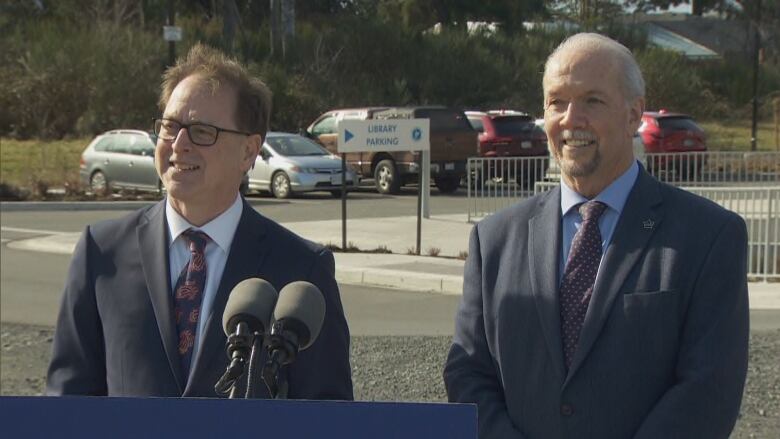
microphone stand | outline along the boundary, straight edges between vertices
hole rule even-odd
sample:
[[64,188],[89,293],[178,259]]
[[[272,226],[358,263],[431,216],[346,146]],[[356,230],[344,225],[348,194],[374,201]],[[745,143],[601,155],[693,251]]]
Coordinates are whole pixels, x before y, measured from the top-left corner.
[[262,372],[262,377],[265,384],[272,399],[287,399],[289,386],[285,374],[282,369],[283,366],[294,361],[298,350],[298,338],[296,334],[285,329],[282,321],[277,321],[273,323],[268,347],[269,354],[269,359],[264,366]]
[[236,381],[243,375],[248,354],[253,344],[254,334],[250,334],[248,326],[245,322],[239,322],[234,333],[227,338],[227,350],[228,356],[232,359],[226,371],[215,385],[215,391],[219,394],[225,395],[229,393],[229,399],[235,399],[237,395]]
[[252,399],[256,397],[255,392],[255,379],[254,377],[256,373],[257,365],[262,347],[263,341],[262,333],[256,331],[253,335],[254,335],[249,362],[249,366],[247,374],[247,386],[245,394],[245,399]]

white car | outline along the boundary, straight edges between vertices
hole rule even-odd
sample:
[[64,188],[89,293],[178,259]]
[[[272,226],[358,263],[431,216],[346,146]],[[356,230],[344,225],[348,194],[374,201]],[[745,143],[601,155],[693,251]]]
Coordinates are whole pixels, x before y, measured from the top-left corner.
[[[314,141],[300,135],[276,132],[269,132],[253,167],[249,172],[249,191],[270,191],[276,198],[286,198],[298,193],[316,191],[328,191],[335,197],[340,197],[342,192],[342,163],[341,158],[329,152]],[[353,169],[348,164],[346,176],[347,189],[351,190],[358,186],[359,180]]]

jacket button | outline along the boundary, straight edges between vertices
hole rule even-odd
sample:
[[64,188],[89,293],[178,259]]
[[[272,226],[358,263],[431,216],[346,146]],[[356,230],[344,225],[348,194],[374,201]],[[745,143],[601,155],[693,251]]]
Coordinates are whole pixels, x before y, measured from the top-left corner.
[[560,410],[561,415],[566,416],[571,416],[574,412],[572,405],[568,404],[562,404]]

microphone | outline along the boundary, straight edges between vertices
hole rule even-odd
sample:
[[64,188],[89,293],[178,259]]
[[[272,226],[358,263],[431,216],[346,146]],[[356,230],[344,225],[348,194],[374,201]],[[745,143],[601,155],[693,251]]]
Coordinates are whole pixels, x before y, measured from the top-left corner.
[[262,370],[262,376],[272,398],[287,399],[287,384],[280,372],[281,367],[294,361],[299,351],[307,349],[316,339],[319,334],[324,320],[326,307],[323,295],[315,285],[304,281],[296,281],[287,285],[280,291],[279,298],[273,313],[274,321],[272,325],[268,342],[269,359]]
[[230,391],[230,398],[234,398],[236,390],[235,383],[243,375],[249,351],[254,355],[255,345],[258,341],[261,343],[268,328],[272,313],[278,297],[276,290],[269,282],[258,278],[250,278],[239,282],[230,293],[223,315],[223,329],[227,337],[227,352],[230,362],[225,373],[215,385],[215,391],[220,394],[226,394]]

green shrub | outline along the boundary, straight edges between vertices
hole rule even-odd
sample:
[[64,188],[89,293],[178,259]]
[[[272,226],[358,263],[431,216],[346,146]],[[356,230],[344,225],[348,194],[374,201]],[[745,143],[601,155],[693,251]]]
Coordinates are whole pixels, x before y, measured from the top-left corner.
[[132,28],[99,23],[89,27],[78,27],[51,20],[42,20],[17,29],[12,36],[4,39],[10,54],[0,71],[0,102],[3,108],[0,112],[0,134],[24,138],[32,137],[57,138],[72,134],[89,135],[114,128],[148,128],[150,119],[156,114],[155,105],[164,52],[160,38]]

